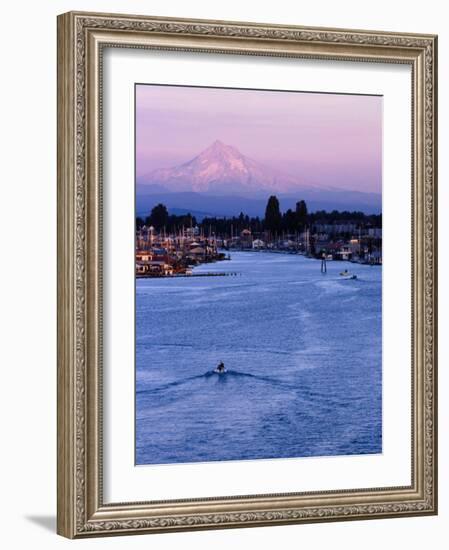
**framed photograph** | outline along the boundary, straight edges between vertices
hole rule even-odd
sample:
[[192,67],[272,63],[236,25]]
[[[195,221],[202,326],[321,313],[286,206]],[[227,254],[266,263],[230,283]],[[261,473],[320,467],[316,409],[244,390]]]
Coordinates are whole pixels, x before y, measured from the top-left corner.
[[436,135],[437,37],[425,35],[71,12],[58,17],[58,533],[69,538],[437,514],[436,361]]

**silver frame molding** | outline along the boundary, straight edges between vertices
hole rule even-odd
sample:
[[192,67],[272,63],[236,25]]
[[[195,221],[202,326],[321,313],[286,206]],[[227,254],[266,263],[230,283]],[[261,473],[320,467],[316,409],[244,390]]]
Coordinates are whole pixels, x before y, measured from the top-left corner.
[[[58,16],[58,507],[57,532],[69,538],[125,534],[223,528],[436,514],[437,510],[437,196],[437,134],[436,119],[437,97],[437,36],[429,35],[315,28],[247,23],[72,12]],[[101,127],[102,51],[104,47],[146,48],[213,53],[409,64],[412,70],[412,156],[413,160],[412,205],[412,349],[403,361],[411,361],[412,375],[412,447],[411,452],[412,484],[405,487],[261,495],[153,502],[133,503],[104,504],[102,493],[102,179]]]

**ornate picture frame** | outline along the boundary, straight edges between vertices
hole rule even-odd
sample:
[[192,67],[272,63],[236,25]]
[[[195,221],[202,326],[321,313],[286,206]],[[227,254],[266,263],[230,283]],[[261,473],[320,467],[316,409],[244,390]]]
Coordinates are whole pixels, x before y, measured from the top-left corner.
[[[437,514],[437,190],[437,36],[429,35],[333,29],[122,15],[69,12],[58,17],[58,470],[58,533],[68,538],[271,525],[312,522],[427,515]],[[409,65],[412,76],[412,205],[412,267],[411,355],[407,358],[412,370],[411,399],[411,484],[406,486],[216,497],[154,501],[150,493],[146,502],[106,503],[103,497],[103,359],[102,168],[102,58],[105,47],[229,54],[337,61],[372,62]]]

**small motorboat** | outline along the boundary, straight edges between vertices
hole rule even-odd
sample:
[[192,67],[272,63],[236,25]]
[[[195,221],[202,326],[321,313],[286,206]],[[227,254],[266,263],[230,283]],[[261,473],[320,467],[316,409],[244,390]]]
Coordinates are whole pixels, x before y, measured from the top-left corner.
[[212,371],[215,373],[221,375],[221,374],[225,374],[227,371],[225,367],[223,362],[220,362],[218,366]]
[[345,271],[340,272],[340,276],[345,279],[353,279],[351,280],[357,279],[357,275],[351,273],[347,270],[343,270]]

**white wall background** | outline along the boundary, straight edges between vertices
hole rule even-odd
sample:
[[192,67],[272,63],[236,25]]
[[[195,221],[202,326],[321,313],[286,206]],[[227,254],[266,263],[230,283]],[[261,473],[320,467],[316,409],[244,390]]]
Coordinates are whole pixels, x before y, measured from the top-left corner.
[[[399,545],[411,550],[426,547],[437,550],[446,548],[449,530],[449,400],[445,395],[449,388],[448,363],[448,290],[444,276],[449,268],[445,237],[449,236],[449,217],[444,215],[449,196],[447,183],[449,163],[446,152],[449,148],[449,36],[445,4],[436,0],[414,0],[363,2],[353,0],[302,2],[287,0],[267,1],[153,0],[149,2],[133,0],[71,0],[31,2],[17,1],[2,5],[0,113],[1,159],[0,198],[0,417],[1,421],[0,444],[0,503],[2,523],[2,548],[64,548],[71,544],[81,548],[115,547],[173,549],[178,547],[199,549],[249,548],[290,548],[375,549]],[[439,33],[440,155],[440,335],[440,515],[436,517],[356,522],[100,539],[71,542],[55,535],[56,493],[56,103],[56,14],[71,10],[83,10],[325,26]]]

